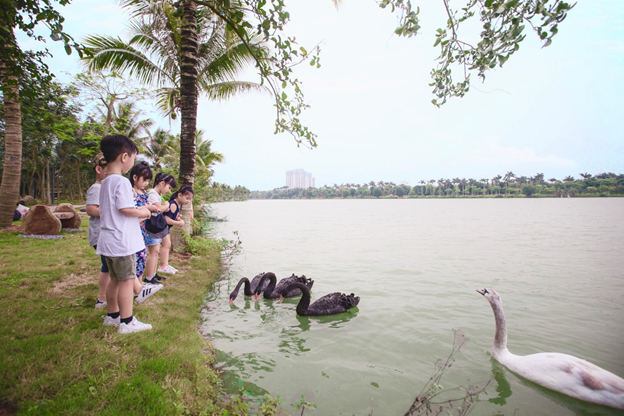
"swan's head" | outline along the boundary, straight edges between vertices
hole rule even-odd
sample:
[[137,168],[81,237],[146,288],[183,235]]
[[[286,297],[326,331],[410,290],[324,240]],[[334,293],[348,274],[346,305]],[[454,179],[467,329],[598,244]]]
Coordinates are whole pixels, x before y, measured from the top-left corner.
[[485,288],[481,290],[477,290],[477,292],[485,297],[491,304],[498,303],[502,303],[501,299],[499,295],[496,291],[492,289],[487,289]]

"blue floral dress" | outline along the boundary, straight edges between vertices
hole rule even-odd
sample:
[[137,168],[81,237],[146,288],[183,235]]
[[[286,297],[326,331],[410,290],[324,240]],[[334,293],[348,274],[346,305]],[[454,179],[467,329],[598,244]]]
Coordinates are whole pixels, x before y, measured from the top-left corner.
[[[136,253],[136,274],[140,281],[143,276],[144,272],[147,258],[146,249],[144,249]],[[135,193],[135,203],[136,207],[144,206],[149,205],[148,200],[147,194],[141,193]],[[150,236],[147,235],[145,220],[140,221],[141,232],[145,243]]]

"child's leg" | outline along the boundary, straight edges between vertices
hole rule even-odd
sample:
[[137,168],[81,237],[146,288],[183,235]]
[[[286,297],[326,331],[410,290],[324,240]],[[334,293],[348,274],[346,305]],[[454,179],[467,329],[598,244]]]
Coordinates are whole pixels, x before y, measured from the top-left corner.
[[142,286],[141,281],[143,277],[146,264],[147,255],[146,254],[146,248],[136,253],[136,277],[137,275],[136,281],[134,285],[134,292],[136,296],[140,293]]
[[110,279],[110,276],[108,272],[104,273],[105,272],[100,272],[99,277],[99,293],[98,300],[102,302],[106,301],[107,297],[107,287],[109,283]]
[[120,318],[125,319],[131,317],[133,314],[133,306],[134,294],[133,290],[134,282],[138,279],[133,278],[127,280],[119,281],[119,284],[117,300],[119,305]]
[[169,253],[171,246],[171,238],[169,234],[162,239],[162,248],[160,256],[160,269],[165,269],[168,265]]
[[119,310],[118,299],[119,281],[115,278],[111,278],[107,286],[106,293],[107,307],[107,311],[109,315],[115,313],[119,313],[120,309]]
[[152,245],[147,247],[147,252],[148,252],[146,264],[145,277],[150,280],[156,273],[156,270],[158,266],[158,259],[160,251],[160,244],[155,244],[157,245]]
[[[101,265],[100,271],[98,279],[99,291],[98,296],[95,307],[98,309],[103,308],[106,304],[106,292],[108,284],[110,280],[109,270],[104,256],[100,255]],[[97,245],[93,247],[97,250]]]

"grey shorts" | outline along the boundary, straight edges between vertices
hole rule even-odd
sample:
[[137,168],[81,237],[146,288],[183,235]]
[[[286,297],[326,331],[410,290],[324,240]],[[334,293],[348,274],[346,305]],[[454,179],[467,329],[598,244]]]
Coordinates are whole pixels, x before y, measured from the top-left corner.
[[121,281],[129,280],[137,277],[136,272],[136,254],[131,254],[131,255],[119,257],[109,257],[105,256],[106,263],[108,267],[111,278]]

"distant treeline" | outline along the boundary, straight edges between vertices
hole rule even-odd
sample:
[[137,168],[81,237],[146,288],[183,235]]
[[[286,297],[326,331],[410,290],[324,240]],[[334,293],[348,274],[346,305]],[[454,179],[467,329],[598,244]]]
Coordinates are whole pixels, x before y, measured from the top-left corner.
[[293,199],[360,198],[451,197],[566,197],[624,196],[624,174],[604,173],[593,175],[586,173],[580,174],[581,180],[569,175],[561,180],[554,178],[545,180],[543,172],[531,177],[517,176],[512,172],[507,172],[504,176],[498,175],[490,179],[440,179],[422,180],[413,186],[406,184],[398,185],[392,182],[374,181],[360,185],[351,183],[307,189],[289,189],[285,186],[268,191],[251,191],[250,199]]

